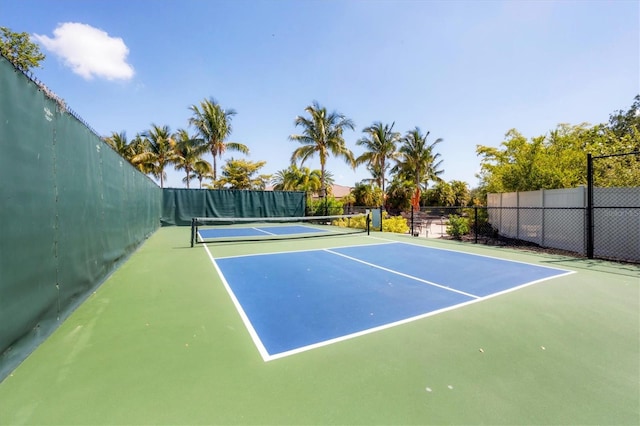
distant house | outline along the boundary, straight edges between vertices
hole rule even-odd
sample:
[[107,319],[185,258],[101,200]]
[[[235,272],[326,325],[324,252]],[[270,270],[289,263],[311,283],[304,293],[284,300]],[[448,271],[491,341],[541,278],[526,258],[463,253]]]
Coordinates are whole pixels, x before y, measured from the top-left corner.
[[[339,200],[346,196],[350,193],[353,188],[351,187],[334,184],[331,188],[331,192],[330,194],[337,200]],[[321,194],[317,193],[313,194],[312,199],[320,199],[322,198]]]
[[334,184],[332,187],[332,194],[336,199],[340,199],[350,194],[351,190],[354,188],[352,187],[351,187],[339,185]]

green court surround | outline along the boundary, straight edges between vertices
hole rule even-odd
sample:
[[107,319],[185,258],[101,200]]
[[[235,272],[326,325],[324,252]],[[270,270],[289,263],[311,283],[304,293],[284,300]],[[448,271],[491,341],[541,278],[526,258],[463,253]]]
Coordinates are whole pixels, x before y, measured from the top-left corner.
[[393,239],[576,270],[576,274],[550,280],[456,310],[281,359],[263,362],[202,246],[190,248],[187,227],[165,227],[155,233],[33,353],[0,384],[0,424],[484,424],[640,424],[640,268],[632,266],[381,233],[366,236],[290,241],[210,245],[213,256],[329,247],[381,242],[375,238]]

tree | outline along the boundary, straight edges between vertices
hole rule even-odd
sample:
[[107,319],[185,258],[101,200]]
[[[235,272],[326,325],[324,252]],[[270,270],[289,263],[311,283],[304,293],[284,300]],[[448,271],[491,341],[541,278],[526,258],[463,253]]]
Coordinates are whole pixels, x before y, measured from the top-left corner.
[[610,115],[608,126],[611,131],[620,139],[626,135],[633,135],[634,131],[636,132],[640,131],[640,94],[635,96],[633,105],[626,111],[619,110]]
[[224,142],[232,132],[231,120],[236,113],[233,109],[224,110],[213,98],[201,102],[200,106],[196,105],[192,105],[190,109],[194,115],[189,119],[189,123],[195,127],[207,146],[212,155],[213,163],[213,179],[217,180],[217,159],[222,157],[226,150],[237,151],[248,155],[249,149],[246,145],[236,142]]
[[168,126],[159,126],[153,123],[151,128],[143,133],[142,136],[145,140],[146,150],[134,157],[134,162],[140,164],[154,176],[159,179],[161,188],[163,188],[164,179],[166,175],[165,169],[167,165],[174,163],[176,156],[174,148],[175,144]]
[[[587,183],[587,153],[596,156],[603,156],[640,151],[640,132],[636,130],[635,125],[631,125],[617,135],[615,131],[603,124],[592,126],[585,123],[575,126],[560,124],[548,134],[527,139],[513,128],[505,135],[505,139],[498,148],[479,145],[475,150],[481,158],[479,176],[483,192],[501,192],[528,191],[542,189],[573,188]],[[635,185],[640,179],[640,169],[637,155],[599,159],[594,170],[595,186],[626,186]]]
[[236,159],[230,158],[222,169],[222,176],[218,181],[213,183],[218,187],[223,187],[231,189],[247,190],[254,189],[263,190],[271,177],[270,175],[263,175],[255,176],[259,169],[265,165],[267,161],[262,161],[254,162],[242,159]]
[[463,181],[454,180],[449,183],[453,191],[455,200],[453,205],[458,206],[467,206],[471,199],[471,194],[467,183]]
[[407,211],[411,206],[410,201],[415,189],[415,184],[411,181],[404,179],[397,175],[395,175],[391,182],[386,194],[387,196],[386,203],[389,209],[396,210]]
[[481,161],[481,178],[486,185],[489,192],[529,191],[546,187],[544,182],[549,173],[545,168],[544,153],[544,137],[533,138],[530,142],[516,130],[512,129],[505,135],[506,139],[501,145],[502,149],[480,146],[476,147],[478,155],[483,157]]
[[201,159],[201,161],[195,163],[193,167],[194,173],[199,182],[199,188],[202,189],[203,185],[203,178],[213,178],[212,169],[213,171],[212,165],[208,161]]
[[453,206],[456,204],[456,200],[455,193],[452,187],[448,182],[444,181],[439,181],[431,188],[427,191],[425,197],[429,205],[438,206]]
[[394,122],[390,125],[384,125],[380,122],[376,122],[362,131],[368,135],[356,141],[357,145],[366,147],[366,151],[355,160],[356,165],[367,164],[370,171],[376,184],[381,188],[384,194],[385,189],[385,176],[386,172],[389,167],[388,160],[397,158],[396,145],[400,138],[400,133],[393,131]]
[[206,150],[206,146],[202,144],[202,139],[198,139],[188,134],[187,130],[183,129],[179,129],[174,135],[175,143],[174,147],[175,153],[174,165],[177,170],[185,170],[186,175],[183,179],[188,189],[190,186],[190,181],[196,177],[190,173],[195,170],[196,164],[200,162],[206,162],[200,157]]
[[0,27],[0,54],[6,58],[17,68],[23,71],[28,71],[34,68],[39,68],[41,62],[45,59],[45,55],[41,52],[39,46],[31,41],[28,33],[24,32],[19,33],[13,32],[8,27]]
[[121,156],[128,161],[131,162],[132,158],[134,154],[133,147],[127,140],[126,132],[123,131],[119,133],[113,131],[111,136],[105,137],[103,140]]
[[356,200],[355,196],[352,190],[350,193],[344,196],[340,199],[340,202],[344,205],[342,206],[347,206],[347,214],[351,214],[352,212],[352,208],[355,204]]
[[130,149],[130,154],[129,161],[141,172],[145,174],[154,174],[154,165],[143,161],[144,157],[139,157],[139,154],[142,154],[149,150],[149,141],[145,138],[139,133],[137,133],[133,140],[130,141],[128,145]]
[[302,134],[296,134],[289,136],[290,140],[298,142],[303,145],[293,151],[290,163],[295,164],[299,159],[301,166],[308,159],[318,153],[321,169],[321,187],[320,192],[321,196],[326,196],[326,161],[330,154],[345,159],[350,166],[355,167],[355,160],[353,154],[346,146],[343,135],[345,129],[353,130],[355,126],[353,122],[342,114],[335,112],[329,113],[315,101],[304,110],[311,116],[309,118],[298,116],[295,120],[295,127],[302,127]]
[[371,185],[359,183],[355,186],[351,192],[354,198],[355,205],[362,206],[379,206],[383,204],[384,200],[382,189],[378,186],[374,187]]
[[435,146],[443,141],[441,137],[430,144],[426,143],[430,132],[423,135],[418,127],[408,132],[401,140],[401,145],[398,150],[398,156],[397,163],[392,170],[399,178],[410,181],[414,184],[414,188],[421,187],[425,190],[427,189],[429,180],[437,182],[441,180],[440,175],[445,171],[440,168],[443,161],[439,159],[441,154],[434,152]]
[[278,171],[272,178],[272,183],[274,186],[274,190],[293,191],[304,191],[310,194],[319,192],[322,186],[321,183],[322,182],[320,170],[311,170],[306,167],[299,168],[294,164],[289,167],[289,168]]

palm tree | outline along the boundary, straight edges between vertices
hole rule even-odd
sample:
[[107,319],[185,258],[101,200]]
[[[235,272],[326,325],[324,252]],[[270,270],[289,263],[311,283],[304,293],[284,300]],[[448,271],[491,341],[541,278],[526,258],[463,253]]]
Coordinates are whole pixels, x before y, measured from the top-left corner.
[[368,184],[358,183],[353,189],[351,193],[354,198],[354,202],[361,206],[372,206],[381,205],[383,201],[383,195],[382,191],[380,187],[374,187]]
[[357,145],[366,147],[366,151],[355,160],[356,165],[367,164],[368,168],[372,174],[374,180],[384,194],[385,188],[385,176],[386,172],[389,167],[388,160],[397,158],[396,145],[400,138],[400,132],[393,132],[394,122],[390,125],[384,125],[380,122],[375,122],[370,126],[366,128],[361,132],[368,134],[356,142]]
[[146,151],[136,155],[133,160],[143,168],[147,170],[154,176],[160,180],[161,189],[163,187],[164,179],[166,176],[165,167],[175,162],[176,156],[174,148],[175,142],[172,137],[169,126],[159,126],[153,123],[150,129],[144,132],[142,136],[145,140]]
[[[278,171],[272,179],[272,183],[274,186],[274,190],[289,191],[304,191],[310,193],[317,193],[322,187],[321,172],[318,170],[311,170],[307,167],[298,168],[294,163],[289,168]],[[325,179],[330,175],[327,171]]]
[[355,168],[355,160],[353,154],[346,146],[343,136],[344,128],[353,130],[355,126],[353,122],[342,114],[335,112],[327,113],[326,108],[320,106],[315,100],[311,105],[305,108],[310,118],[299,116],[295,118],[295,126],[303,129],[302,134],[291,135],[289,139],[303,145],[295,150],[290,158],[293,165],[299,159],[301,166],[308,159],[312,157],[317,153],[320,160],[321,182],[320,195],[326,196],[326,161],[330,154],[339,157],[343,157],[351,166]]
[[225,110],[212,98],[201,102],[199,106],[193,104],[190,108],[194,115],[189,119],[189,123],[195,127],[211,153],[213,161],[213,179],[217,180],[217,158],[220,158],[228,150],[238,151],[244,154],[249,154],[249,149],[246,145],[235,142],[225,142],[225,139],[232,133],[231,119],[236,113],[234,109]]
[[186,183],[186,187],[189,188],[190,181],[196,177],[190,173],[195,170],[195,165],[199,162],[206,161],[201,158],[201,156],[208,148],[202,143],[202,139],[198,139],[188,134],[187,130],[183,129],[179,129],[174,135],[175,143],[174,149],[176,154],[175,167],[178,170],[185,170],[186,176],[182,181]]
[[141,172],[145,174],[153,174],[154,168],[152,164],[148,164],[144,162],[140,161],[138,155],[148,151],[149,141],[145,138],[143,138],[141,134],[137,133],[133,140],[129,144],[130,149],[131,151],[129,160],[133,166],[137,168]]
[[255,162],[242,159],[238,159],[230,158],[222,168],[222,176],[219,180],[215,182],[216,186],[224,188],[242,190],[264,190],[266,183],[270,181],[271,175],[256,175],[261,168],[266,164],[266,161],[259,161]]
[[423,135],[418,127],[416,128],[408,132],[401,140],[401,145],[398,151],[398,156],[397,163],[392,172],[396,173],[405,180],[413,182],[415,188],[422,186],[425,191],[429,181],[441,181],[440,175],[445,171],[440,169],[442,163],[439,153],[434,153],[434,147],[444,140],[440,138],[430,144],[426,143],[430,132]]
[[104,138],[104,141],[112,148],[121,156],[131,162],[132,152],[132,148],[130,144],[127,139],[126,132],[122,131],[123,132],[118,133],[114,131],[110,136]]
[[193,170],[195,175],[199,182],[199,188],[202,189],[202,183],[204,178],[212,178],[213,176],[212,170],[213,170],[212,166],[207,160],[202,160],[194,164]]

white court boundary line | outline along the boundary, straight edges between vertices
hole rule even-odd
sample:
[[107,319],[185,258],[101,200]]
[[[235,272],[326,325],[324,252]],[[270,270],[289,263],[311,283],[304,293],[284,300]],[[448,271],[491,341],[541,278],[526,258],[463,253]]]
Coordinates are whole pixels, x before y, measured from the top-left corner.
[[[313,249],[266,253],[221,257],[220,259],[238,258],[252,256],[260,256],[287,253],[318,251],[325,251],[358,262],[424,283],[467,296],[473,298],[471,300],[426,313],[346,335],[271,355],[266,349],[259,336],[208,248],[205,242],[204,247],[225,288],[237,310],[263,360],[267,362],[358,337],[401,325],[480,302],[509,293],[549,280],[562,277],[576,273],[577,272],[558,268],[542,266],[526,262],[509,260],[491,256],[473,254],[455,250],[434,248],[434,249],[472,255],[510,262],[525,264],[538,267],[563,271],[564,273],[532,281],[482,297],[463,292],[458,290],[392,270],[332,251],[334,249],[364,246],[374,246],[378,244],[365,244],[354,246],[343,246],[326,249]],[[431,249],[432,247],[398,241],[372,237],[384,241],[380,246],[394,243],[405,244]]]
[[259,337],[247,315],[233,292],[226,279],[208,248],[207,244],[203,244],[203,246],[208,255],[210,260],[221,279],[226,290],[237,310],[241,318],[260,354],[263,360],[268,361],[270,356]]
[[541,265],[534,263],[518,260],[507,259],[495,256],[483,254],[474,253],[453,249],[447,248],[435,247],[428,245],[416,244],[418,243],[393,240],[379,237],[369,236],[369,238],[378,240],[383,241],[387,244],[395,243],[408,245],[434,250],[444,251],[492,259],[508,262],[518,263],[523,264],[549,269],[561,271],[568,272],[576,273],[576,271],[566,270],[568,269],[559,268],[551,266]]

